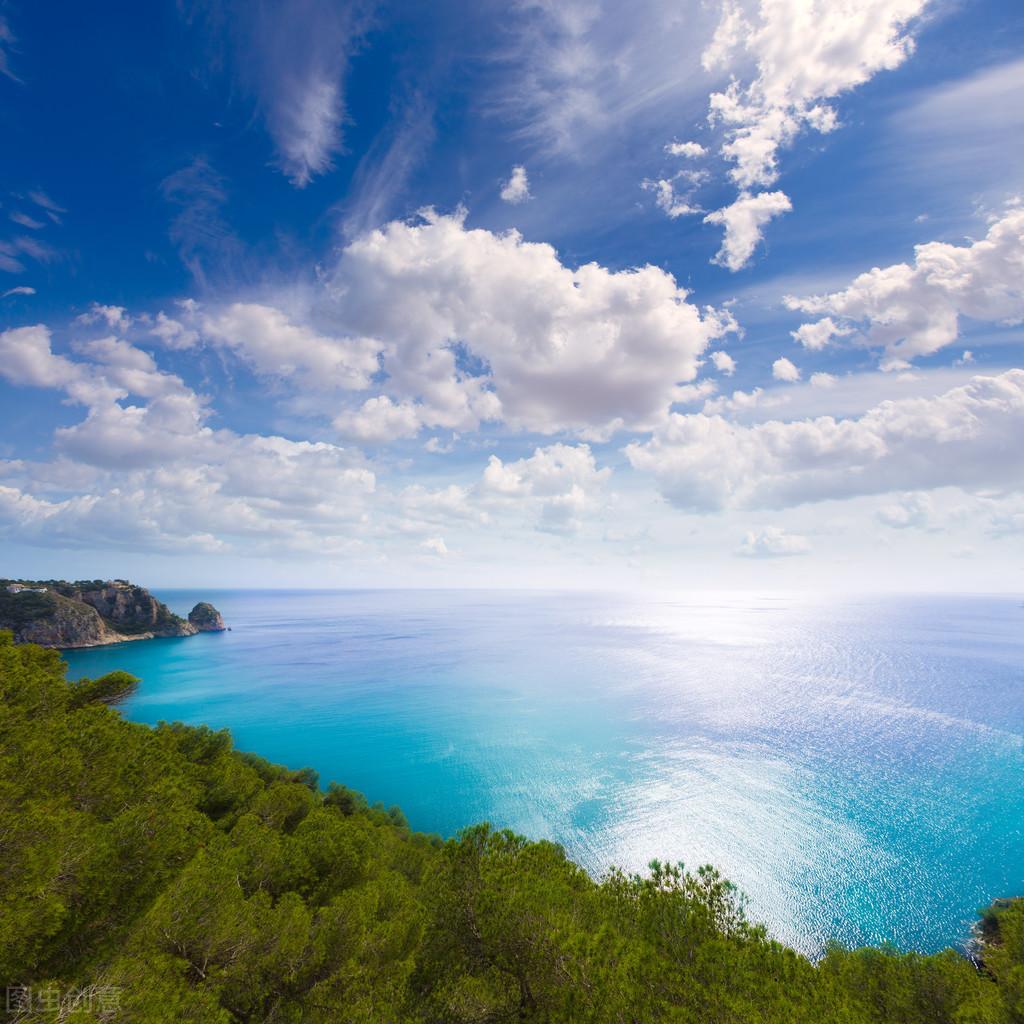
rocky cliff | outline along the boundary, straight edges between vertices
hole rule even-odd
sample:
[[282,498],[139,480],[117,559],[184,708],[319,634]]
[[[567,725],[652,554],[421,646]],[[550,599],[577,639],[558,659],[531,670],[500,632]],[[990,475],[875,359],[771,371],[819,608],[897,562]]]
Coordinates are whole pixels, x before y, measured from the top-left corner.
[[186,620],[175,614],[143,588],[124,581],[44,581],[0,580],[0,629],[12,630],[16,641],[63,649],[96,646],[138,639],[187,636],[203,631],[219,631],[225,628],[221,614],[207,602],[197,604]]

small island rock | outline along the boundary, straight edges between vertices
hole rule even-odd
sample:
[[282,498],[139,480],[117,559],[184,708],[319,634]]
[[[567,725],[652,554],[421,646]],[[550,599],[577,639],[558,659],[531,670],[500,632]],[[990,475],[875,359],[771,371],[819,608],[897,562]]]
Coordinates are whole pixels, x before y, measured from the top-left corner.
[[207,602],[198,602],[188,615],[188,622],[196,628],[199,632],[224,631],[226,627],[220,612],[211,604]]

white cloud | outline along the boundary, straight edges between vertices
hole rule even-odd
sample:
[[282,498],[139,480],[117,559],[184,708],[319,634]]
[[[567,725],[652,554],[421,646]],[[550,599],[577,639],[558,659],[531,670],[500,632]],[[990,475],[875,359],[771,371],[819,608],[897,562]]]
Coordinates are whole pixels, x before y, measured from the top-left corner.
[[838,379],[836,376],[827,372],[816,372],[811,375],[810,379],[810,383],[813,387],[823,389],[831,389],[835,387]]
[[[325,551],[350,544],[353,525],[361,522],[376,485],[375,474],[364,465],[359,454],[331,444],[215,430],[206,424],[209,412],[204,401],[174,376],[160,371],[148,354],[113,336],[77,343],[75,348],[92,362],[80,362],[52,353],[48,329],[40,326],[0,334],[0,368],[11,382],[60,389],[89,408],[84,420],[55,430],[54,446],[68,469],[59,488],[72,487],[80,492],[56,501],[33,494],[35,488],[53,489],[52,466],[11,463],[2,468],[8,479],[0,496],[0,532],[29,543],[87,546],[98,543],[135,550],[175,550],[175,545],[214,551],[242,543],[255,554],[288,550]],[[129,391],[143,397],[138,404],[122,404]]]
[[5,17],[0,16],[0,74],[4,75],[16,82],[20,81],[11,68],[10,59],[10,51],[14,49],[16,40]]
[[62,207],[47,194],[41,190],[33,190],[28,193],[28,199],[49,213],[54,214],[67,213],[66,209]]
[[775,526],[767,526],[756,530],[748,531],[736,552],[740,557],[759,558],[767,558],[790,557],[808,554],[811,549],[808,541],[804,536],[787,533],[783,528]]
[[386,396],[378,396],[365,401],[358,410],[345,410],[334,419],[334,425],[341,435],[360,441],[383,443],[403,438],[415,437],[423,424],[414,404],[406,402],[396,403]]
[[449,556],[449,550],[442,537],[431,537],[421,542],[420,547],[430,554],[442,558]]
[[827,134],[838,126],[838,115],[829,101],[870,80],[877,72],[897,67],[914,48],[906,29],[929,0],[862,0],[838,4],[831,0],[723,0],[718,26],[701,59],[707,71],[728,70],[731,84],[709,96],[709,123],[725,126],[725,140],[719,152],[733,165],[728,174],[741,191],[736,202],[707,216],[706,222],[725,225],[726,236],[715,262],[735,272],[749,261],[769,219],[792,208],[782,191],[752,195],[754,189],[772,185],[779,176],[778,153],[807,128]]
[[[843,291],[808,298],[786,297],[786,304],[791,309],[843,318],[843,332],[859,329],[865,343],[884,350],[882,369],[902,369],[919,356],[929,355],[958,340],[961,315],[988,322],[1014,322],[1024,319],[1024,207],[1013,206],[992,223],[985,238],[960,246],[935,241],[915,247],[914,264],[900,263],[861,274]],[[814,329],[831,320],[801,327],[797,334],[809,326]]]
[[694,141],[688,141],[684,142],[674,142],[670,143],[665,146],[665,152],[670,155],[690,159],[694,159],[707,155],[707,149],[702,145]]
[[753,73],[745,82],[735,76],[726,91],[713,93],[710,99],[711,118],[726,125],[728,139],[721,152],[735,164],[730,175],[741,189],[770,185],[778,178],[777,155],[780,148],[791,143],[803,129],[831,132],[836,126],[838,117],[828,101],[868,81],[878,72],[898,67],[913,49],[913,42],[906,32],[910,22],[922,12],[928,0],[864,0],[840,4],[825,0],[749,0],[743,3],[726,0],[716,34],[704,54],[704,66],[710,70],[725,67],[737,71],[753,64]]
[[554,532],[570,532],[580,529],[583,512],[595,503],[596,497],[612,473],[609,468],[598,469],[589,445],[554,444],[545,448],[537,448],[531,457],[505,463],[496,456],[491,456],[482,478],[480,489],[482,498],[533,509],[540,527]]
[[772,367],[773,378],[777,380],[788,382],[795,382],[801,379],[801,371],[790,360],[784,357],[780,357],[773,362]]
[[45,223],[34,218],[20,211],[11,211],[8,218],[13,222],[32,230],[38,230],[44,227]]
[[513,167],[510,178],[503,183],[499,197],[504,201],[513,204],[519,204],[532,198],[529,187],[527,172],[523,165],[517,165]]
[[550,433],[566,429],[588,437],[605,436],[619,428],[640,429],[661,419],[674,400],[678,384],[693,381],[706,345],[735,326],[728,314],[696,308],[670,274],[653,266],[613,272],[593,262],[573,270],[561,262],[551,245],[525,242],[516,231],[500,235],[481,229],[466,229],[462,215],[442,216],[428,211],[420,223],[393,222],[352,242],[343,251],[329,285],[331,311],[348,336],[359,338],[380,355],[384,392],[395,401],[416,401],[422,422],[457,431],[475,428],[482,419],[501,419],[515,428]]
[[286,7],[274,4],[255,4],[242,0],[200,0],[191,10],[208,13],[207,24],[215,53],[223,49],[219,34],[227,30],[234,73],[245,92],[251,96],[273,142],[281,170],[298,188],[307,185],[314,177],[332,169],[334,156],[342,150],[342,125],[345,119],[344,80],[351,58],[365,30],[368,5],[360,2],[340,4],[327,0],[294,0]]
[[624,450],[633,467],[654,475],[664,496],[681,508],[705,511],[727,507],[784,507],[808,502],[908,489],[926,490],[954,485],[967,490],[1012,492],[1024,488],[1024,450],[1018,441],[1024,425],[1024,370],[1013,369],[996,376],[975,376],[969,383],[932,398],[910,398],[887,401],[854,418],[839,421],[830,416],[786,422],[773,419],[746,427],[709,414],[675,415],[645,443],[633,442]]
[[41,263],[49,263],[56,259],[58,254],[52,247],[36,238],[25,236],[19,236],[5,240],[0,240],[0,270],[10,273],[22,273],[25,269],[24,259],[34,260]]
[[499,95],[488,98],[533,145],[547,151],[593,156],[595,152],[621,146],[625,130],[665,123],[665,118],[701,103],[707,89],[699,68],[699,41],[711,31],[713,12],[698,2],[667,8],[662,0],[636,0],[625,14],[590,0],[532,0],[507,6],[502,12],[502,29],[508,43],[501,56],[509,73],[500,77]]
[[945,196],[970,195],[973,202],[982,197],[995,204],[1020,187],[1019,167],[1024,163],[1024,106],[1020,102],[1021,83],[1024,78],[1024,59],[994,65],[988,60],[981,62],[972,74],[913,91],[888,119],[883,136],[873,143],[870,158],[895,187],[910,187],[922,202],[943,204]]
[[832,338],[846,336],[854,332],[851,328],[838,325],[830,318],[826,317],[814,323],[803,324],[796,330],[791,332],[791,336],[808,350],[821,350],[829,343]]
[[0,297],[4,298],[21,295],[26,296],[36,295],[36,289],[29,286],[16,286],[5,291]]
[[685,190],[683,194],[676,193],[676,177],[655,179],[647,178],[640,182],[640,187],[654,194],[654,202],[659,210],[673,220],[691,213],[700,213],[700,208],[690,204],[690,196],[692,189]]
[[710,359],[717,370],[727,376],[731,376],[735,373],[736,367],[736,362],[734,358],[722,349],[711,353]]
[[724,226],[725,234],[722,245],[713,261],[733,272],[740,270],[749,261],[762,237],[764,226],[773,218],[792,209],[792,205],[788,197],[781,191],[759,193],[755,195],[744,192],[730,205],[708,214],[704,219],[706,223]]
[[89,324],[104,322],[111,329],[117,331],[124,331],[130,326],[131,320],[124,307],[100,304],[93,302],[88,312],[77,317],[78,323]]
[[199,342],[199,331],[185,326],[181,321],[167,316],[164,311],[158,312],[153,325],[150,330],[151,334],[159,339],[164,346],[173,350],[185,350],[195,347]]
[[45,325],[37,325],[8,329],[0,334],[0,375],[14,385],[48,388],[65,388],[80,380],[83,376],[81,369],[74,363],[62,356],[54,354],[51,348],[51,333]]
[[927,494],[911,494],[902,495],[897,501],[880,507],[876,513],[876,519],[885,525],[895,529],[922,528],[927,527],[932,510],[932,503]]
[[200,317],[202,335],[218,345],[235,352],[259,373],[272,377],[298,377],[305,387],[321,390],[368,388],[378,367],[378,345],[369,339],[327,336],[304,324],[294,322],[281,310],[264,304],[237,302]]
[[199,156],[164,179],[159,186],[164,199],[176,209],[169,231],[170,238],[177,248],[179,257],[198,283],[205,284],[210,273],[235,270],[241,260],[242,244],[221,212],[228,198],[226,181],[205,157]]
[[[210,426],[212,409],[175,375],[161,371],[150,354],[113,335],[72,341],[77,359],[54,353],[48,328],[40,325],[0,333],[0,372],[15,385],[54,388],[88,407],[81,421],[54,431],[55,463],[0,462],[0,537],[46,546],[100,546],[142,551],[244,552],[247,556],[348,557],[378,558],[391,546],[443,556],[449,549],[442,532],[450,528],[481,529],[497,514],[505,527],[527,526],[561,534],[581,530],[587,513],[600,507],[600,494],[612,471],[598,467],[589,446],[554,444],[515,461],[492,458],[473,486],[450,484],[437,490],[410,483],[397,492],[379,488],[376,473],[358,452],[330,443],[237,432]],[[407,409],[372,399],[361,409],[363,438],[400,434]],[[415,414],[404,423],[410,433],[417,427]],[[71,497],[49,495],[72,490]]]

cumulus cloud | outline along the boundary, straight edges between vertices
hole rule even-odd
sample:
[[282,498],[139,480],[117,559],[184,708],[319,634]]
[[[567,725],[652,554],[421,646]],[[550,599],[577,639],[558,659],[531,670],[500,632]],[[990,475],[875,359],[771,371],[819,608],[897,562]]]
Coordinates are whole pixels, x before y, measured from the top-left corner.
[[483,419],[502,419],[515,428],[548,433],[564,430],[597,437],[621,428],[638,429],[661,420],[674,400],[678,386],[694,380],[706,345],[735,327],[729,315],[693,305],[671,275],[653,266],[614,272],[593,262],[574,269],[561,262],[551,245],[525,242],[517,232],[502,234],[466,228],[463,215],[441,216],[428,211],[418,223],[395,222],[352,241],[344,250],[328,284],[331,307],[346,336],[361,339],[379,354],[385,392],[394,402],[416,402],[422,421],[453,430],[473,429]]
[[688,141],[684,142],[674,142],[670,143],[665,146],[665,152],[670,155],[690,159],[694,159],[707,155],[707,149],[702,145],[694,141]]
[[[729,174],[742,190],[771,185],[778,177],[777,155],[780,148],[791,143],[805,128],[827,133],[837,127],[837,115],[829,101],[868,81],[878,72],[898,67],[913,50],[913,42],[906,30],[924,9],[928,0],[860,0],[856,3],[838,5],[829,0],[726,0],[716,34],[702,56],[707,70],[723,68],[741,72],[724,91],[710,96],[711,119],[726,126],[727,140],[721,152],[735,165]],[[742,71],[752,65],[752,74]]]
[[492,455],[484,472],[480,490],[484,498],[501,503],[513,503],[518,507],[532,507],[541,528],[555,532],[571,532],[579,529],[583,512],[594,504],[596,496],[612,474],[609,468],[598,469],[589,445],[554,444],[545,448],[537,448],[530,457],[507,463]]
[[[904,369],[913,359],[933,353],[957,340],[961,315],[988,322],[1015,322],[1024,319],[1024,207],[1013,206],[991,224],[985,238],[960,246],[935,241],[915,247],[914,264],[900,263],[871,270],[856,277],[846,289],[831,294],[802,298],[787,296],[787,307],[815,315],[828,314],[826,319],[800,327],[794,335],[806,344],[808,337],[824,345],[828,334],[849,334],[857,330],[865,344],[883,349],[882,369]],[[838,331],[830,317],[842,318]]]
[[712,353],[710,357],[713,364],[717,370],[727,376],[732,376],[736,369],[736,361],[732,356],[723,350],[719,350]]
[[28,542],[85,545],[102,542],[116,546],[162,550],[183,542],[212,550],[252,540],[254,553],[321,548],[347,544],[346,535],[366,516],[366,502],[375,490],[375,476],[358,453],[324,442],[298,441],[210,427],[208,405],[176,376],[160,370],[149,354],[112,335],[74,343],[80,360],[54,353],[48,328],[40,325],[0,333],[0,373],[12,383],[60,390],[87,409],[84,419],[54,431],[54,449],[76,473],[61,474],[77,494],[56,500],[34,492],[53,488],[51,467],[14,462],[0,467],[6,478],[0,498],[0,532]]
[[788,359],[784,357],[780,357],[773,362],[772,367],[772,373],[774,379],[786,382],[795,382],[801,379],[801,371]]
[[746,533],[742,542],[736,551],[737,556],[752,558],[773,558],[799,556],[809,553],[811,549],[808,540],[803,536],[787,533],[783,528],[775,526],[768,526]]
[[14,385],[48,388],[66,388],[80,380],[84,375],[78,366],[64,357],[53,353],[51,346],[51,333],[44,324],[8,329],[0,334],[0,375]]
[[[112,334],[72,339],[70,356],[54,352],[49,328],[39,325],[0,332],[0,373],[9,383],[58,390],[86,409],[83,419],[54,431],[55,462],[0,461],[0,536],[35,545],[125,547],[132,550],[175,550],[177,545],[210,552],[243,551],[248,555],[330,557],[344,554],[378,558],[381,544],[442,556],[449,552],[442,532],[452,527],[481,528],[497,516],[504,524],[560,533],[579,531],[588,512],[601,508],[600,494],[612,471],[598,467],[588,445],[554,444],[519,459],[491,458],[474,483],[432,489],[413,483],[397,491],[380,488],[375,470],[359,451],[331,443],[243,433],[212,425],[213,409],[178,377],[161,370],[151,354]],[[345,424],[364,441],[416,429],[420,415],[385,399],[364,403],[361,421]],[[117,318],[111,308],[77,327],[95,329],[116,318],[146,326],[146,318]]]
[[504,182],[499,196],[503,201],[513,204],[519,204],[532,198],[529,188],[529,183],[526,168],[522,165],[515,165],[512,170],[510,177]]
[[159,339],[164,346],[173,350],[185,350],[195,347],[199,341],[199,331],[186,326],[179,320],[167,316],[163,311],[159,311],[150,330],[151,334]]
[[841,420],[828,416],[787,422],[773,419],[746,427],[711,414],[673,414],[648,442],[633,442],[624,450],[634,468],[654,475],[663,494],[677,507],[706,512],[724,507],[779,508],[803,503],[908,489],[926,490],[955,485],[969,491],[1015,492],[1024,487],[1024,450],[1018,441],[1024,425],[1024,370],[1014,369],[995,376],[975,376],[969,383],[934,397],[885,401],[857,417]]
[[235,352],[259,373],[272,377],[298,377],[305,386],[314,389],[366,389],[378,367],[377,355],[380,347],[369,338],[324,335],[307,325],[293,322],[281,309],[258,303],[237,302],[199,316],[203,336],[215,344]]
[[792,337],[807,349],[816,351],[824,348],[835,337],[847,336],[853,332],[852,328],[840,326],[828,316],[816,322],[804,324],[794,331],[790,332]]
[[704,181],[706,176],[703,172],[681,171],[669,178],[657,179],[645,179],[641,184],[642,189],[654,193],[656,205],[671,219],[686,215],[702,212],[699,206],[694,204],[692,200],[697,187]]
[[709,213],[704,219],[705,223],[724,226],[725,233],[722,245],[713,262],[734,272],[740,270],[748,263],[763,235],[763,228],[771,219],[792,209],[791,201],[782,191],[753,194],[742,192],[731,205]]
[[356,410],[345,410],[334,419],[334,426],[342,435],[359,441],[384,443],[404,438],[415,437],[423,424],[418,411],[412,403],[404,402],[396,403],[386,396],[378,396],[367,400]]
[[867,81],[880,71],[897,67],[914,48],[907,29],[929,0],[859,0],[855,3],[836,4],[831,0],[725,0],[717,27],[701,58],[705,70],[730,72],[730,86],[709,96],[709,122],[726,130],[720,154],[733,165],[728,173],[741,192],[736,202],[707,216],[706,222],[724,225],[727,234],[715,262],[735,272],[748,262],[769,219],[792,208],[782,191],[753,193],[773,184],[779,177],[778,153],[806,129],[829,133],[838,126],[838,116],[830,101]]
[[464,211],[446,217],[427,210],[416,222],[395,222],[356,238],[344,248],[322,291],[293,314],[268,303],[240,302],[208,307],[188,301],[174,318],[162,313],[146,321],[148,332],[177,350],[204,343],[232,353],[268,380],[287,384],[304,410],[327,416],[343,436],[377,443],[412,436],[422,427],[463,433],[491,420],[542,433],[572,432],[586,439],[603,439],[621,429],[644,429],[662,419],[674,402],[685,401],[708,344],[736,328],[730,313],[694,306],[671,274],[652,266],[613,272],[593,262],[573,269],[547,244],[525,242],[519,234],[466,229]]

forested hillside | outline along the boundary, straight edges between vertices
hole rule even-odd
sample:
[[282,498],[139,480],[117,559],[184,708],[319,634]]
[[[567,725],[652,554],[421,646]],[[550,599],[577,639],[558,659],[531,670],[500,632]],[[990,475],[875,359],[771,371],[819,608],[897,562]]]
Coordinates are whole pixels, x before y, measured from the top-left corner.
[[736,892],[709,867],[692,873],[658,863],[643,878],[613,872],[597,882],[568,860],[559,847],[478,826],[447,842],[409,830],[399,810],[368,806],[359,795],[333,784],[323,793],[313,772],[293,772],[233,749],[227,733],[169,724],[151,728],[125,721],[112,706],[136,685],[124,672],[68,685],[57,653],[0,636],[0,982],[7,985],[11,1020],[170,1022],[501,1022],[510,1021],[730,1024],[987,1023],[1024,1022],[1024,913],[1016,902],[995,906],[984,917],[985,969],[952,951],[929,957],[883,950],[831,951],[816,966],[746,922]]

